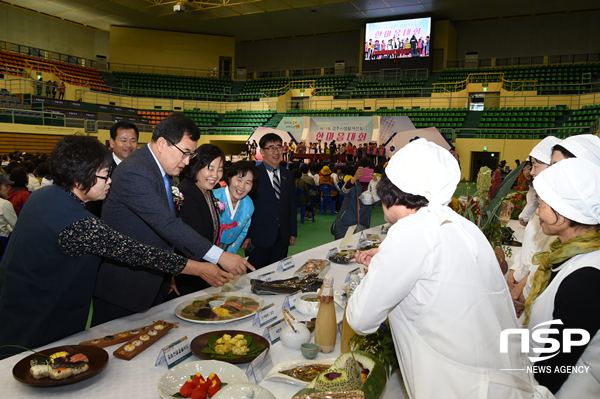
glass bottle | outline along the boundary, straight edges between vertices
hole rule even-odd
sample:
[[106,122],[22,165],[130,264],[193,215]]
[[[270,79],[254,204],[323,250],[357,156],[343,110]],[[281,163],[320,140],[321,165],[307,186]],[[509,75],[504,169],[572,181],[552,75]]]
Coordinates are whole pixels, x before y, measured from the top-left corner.
[[[345,309],[343,318],[341,336],[341,353],[346,353],[351,351],[350,340],[355,334],[355,332],[349,325],[347,321],[346,311]],[[350,284],[346,287],[347,301],[346,303],[348,304],[351,296],[360,283],[361,281],[361,276],[354,273],[351,277]]]
[[323,285],[321,288],[317,297],[320,301],[315,330],[315,342],[320,346],[320,350],[324,353],[330,353],[335,347],[337,332],[337,328],[335,307],[333,295],[334,295],[333,288],[333,276],[326,275],[323,280]]

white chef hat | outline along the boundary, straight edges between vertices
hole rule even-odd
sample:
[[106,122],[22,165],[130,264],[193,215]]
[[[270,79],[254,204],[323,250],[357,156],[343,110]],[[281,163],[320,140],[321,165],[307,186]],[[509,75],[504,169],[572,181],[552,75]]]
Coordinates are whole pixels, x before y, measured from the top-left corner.
[[543,171],[534,179],[533,184],[538,196],[558,213],[566,218],[579,223],[590,225],[600,224],[600,166],[585,159],[571,158],[559,162]]
[[584,135],[571,136],[561,142],[560,145],[566,149],[578,158],[583,158],[600,166],[600,137],[590,134],[582,134]]
[[550,166],[551,162],[552,148],[557,144],[561,144],[562,141],[556,137],[552,136],[548,136],[545,138],[533,148],[529,155],[534,158]]
[[442,205],[447,205],[455,192],[461,175],[458,163],[449,151],[426,139],[420,138],[409,143],[394,154],[386,169],[386,175],[394,185],[404,192],[425,197],[429,202],[429,206]]

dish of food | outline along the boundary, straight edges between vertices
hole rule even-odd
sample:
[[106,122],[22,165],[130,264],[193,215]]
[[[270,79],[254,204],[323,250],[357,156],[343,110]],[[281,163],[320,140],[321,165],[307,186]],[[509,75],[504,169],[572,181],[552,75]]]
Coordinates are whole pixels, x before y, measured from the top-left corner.
[[353,259],[356,251],[355,249],[350,249],[352,250],[346,250],[340,251],[336,254],[330,257],[329,260],[332,262],[339,264],[347,264],[351,263],[351,259]]
[[[202,359],[215,359],[234,364],[251,362],[265,350],[270,348],[270,344],[268,340],[257,334],[245,331],[231,330],[225,330],[221,331],[214,331],[200,335],[193,339],[190,345],[191,350],[194,355]],[[241,351],[237,350],[238,354],[234,353],[232,346],[226,342],[233,340],[239,341],[239,335],[245,340],[248,350],[245,354],[241,354]],[[217,351],[216,345],[223,345]],[[221,343],[217,344],[218,339],[222,339]],[[229,339],[224,339],[225,335],[229,336]],[[224,353],[217,353],[222,351],[229,349]],[[240,346],[245,346],[241,343]]]
[[158,381],[158,392],[161,398],[166,399],[172,399],[174,394],[178,394],[180,390],[190,377],[199,373],[207,379],[212,373],[218,376],[221,382],[225,384],[243,383],[248,382],[248,377],[240,368],[231,364],[214,360],[199,361],[181,364],[167,371]]
[[321,278],[326,275],[327,272],[330,268],[330,261],[323,259],[308,259],[294,274],[294,276],[304,277],[305,276],[313,275],[317,276]]
[[194,298],[179,304],[175,309],[175,315],[184,320],[195,323],[206,324],[221,324],[243,319],[252,316],[256,311],[264,306],[264,300],[256,295],[245,293],[223,293],[218,295],[206,295]]
[[264,379],[267,380],[276,381],[301,386],[305,386],[325,370],[329,369],[336,359],[331,357],[330,359],[298,360],[283,362],[273,367]]
[[300,279],[298,276],[283,280],[265,281],[254,279],[251,280],[251,291],[257,294],[264,295],[290,294],[300,290],[304,292],[316,292],[321,288],[323,280],[314,275],[309,275]]
[[108,364],[109,356],[104,349],[90,346],[74,345],[69,345],[43,350],[26,357],[17,363],[13,368],[13,375],[16,380],[26,385],[34,387],[49,387],[73,384],[90,378],[102,372]]
[[377,248],[380,246],[381,242],[379,242],[365,241],[359,249],[362,251],[364,251],[372,249]]

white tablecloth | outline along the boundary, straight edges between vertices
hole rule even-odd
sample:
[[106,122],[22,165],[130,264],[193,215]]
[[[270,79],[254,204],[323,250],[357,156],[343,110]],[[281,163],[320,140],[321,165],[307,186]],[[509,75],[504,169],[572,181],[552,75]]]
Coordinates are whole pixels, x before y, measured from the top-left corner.
[[[29,352],[0,361],[0,398],[83,398],[90,399],[121,398],[131,399],[138,398],[158,398],[157,383],[160,378],[167,370],[165,365],[155,367],[154,365],[161,348],[187,335],[190,340],[207,332],[226,329],[250,331],[262,335],[264,328],[252,327],[252,318],[224,324],[215,325],[195,324],[181,320],[174,315],[174,309],[179,303],[206,293],[201,291],[155,307],[145,312],[109,322],[53,343],[39,349],[73,344],[143,326],[160,319],[171,322],[179,322],[179,327],[170,332],[154,345],[129,362],[113,357],[112,352],[119,346],[114,346],[106,348],[110,355],[108,367],[99,375],[77,384],[52,388],[32,388],[19,383],[12,377],[12,368],[21,359],[29,355]],[[329,249],[338,246],[341,239],[312,249],[293,256],[296,267],[285,272],[276,272],[277,279],[292,277],[295,270],[310,258],[325,258]],[[274,365],[286,361],[303,359],[299,350],[288,349],[279,342],[272,346],[269,354]],[[384,399],[404,399],[409,397],[399,374],[397,371],[388,382]],[[259,384],[272,392],[277,398],[286,399],[291,398],[300,387],[277,382],[263,381]],[[344,283],[347,273],[358,266],[357,264],[341,265],[333,263],[329,273],[335,277],[334,289],[339,290]],[[274,264],[242,277],[237,284],[245,287],[239,292],[250,292],[249,280],[257,275],[275,270],[278,265]],[[278,318],[282,317],[281,309],[285,295],[263,295],[266,304],[273,303],[278,311]],[[515,230],[515,237],[521,242],[525,229],[516,221],[511,221],[508,225]],[[317,359],[335,358],[341,354],[338,340],[335,351],[328,354],[319,353]],[[380,234],[382,226],[376,226],[364,232]],[[357,243],[359,235],[355,234],[350,242],[354,247]],[[338,320],[342,318],[342,310],[336,305]],[[513,246],[513,258],[521,249]],[[304,317],[293,309],[292,314],[296,317]],[[193,356],[185,362],[198,361],[197,357]],[[209,293],[220,291],[212,288],[205,291]],[[245,370],[248,364],[243,364],[239,367]]]
[[[218,325],[195,324],[181,320],[174,315],[174,309],[179,303],[206,293],[202,292],[182,297],[155,307],[145,312],[109,322],[50,344],[40,349],[73,344],[140,327],[161,319],[170,322],[179,322],[179,328],[172,330],[155,344],[130,361],[121,360],[111,355],[118,346],[105,348],[110,355],[108,367],[101,374],[79,383],[62,387],[48,388],[32,388],[19,383],[12,377],[12,368],[20,360],[31,353],[25,353],[0,361],[0,398],[84,398],[89,399],[124,398],[128,399],[141,398],[158,398],[157,383],[160,378],[167,370],[166,365],[154,366],[161,348],[185,336],[191,340],[197,336],[208,332],[226,329],[250,331],[262,335],[264,328],[252,327],[252,318]],[[341,240],[337,240],[293,256],[296,267],[285,272],[276,272],[276,279],[292,277],[295,270],[310,258],[325,258],[329,249],[338,246]],[[269,355],[274,365],[286,361],[303,359],[301,351],[288,349],[279,342],[272,345]],[[263,381],[259,384],[272,392],[279,399],[291,398],[301,387],[277,382]],[[403,399],[408,397],[399,374],[395,373],[388,383],[385,398]],[[335,278],[334,289],[339,290],[344,283],[347,273],[358,266],[357,264],[341,265],[333,264],[329,272]],[[278,265],[274,264],[242,277],[237,284],[244,287],[240,292],[250,292],[249,280],[257,275],[275,270]],[[278,311],[278,318],[282,317],[281,309],[285,295],[263,295],[266,304],[273,303]],[[317,359],[335,358],[341,354],[338,340],[335,351],[328,354],[319,353]],[[370,229],[364,233],[380,233],[381,225]],[[354,247],[357,243],[359,235],[355,234],[351,242]],[[342,316],[342,310],[336,306],[339,321]],[[193,356],[184,362],[190,362],[201,360]],[[205,291],[209,293],[220,291],[212,288]],[[303,317],[297,311],[293,310],[292,315]],[[246,369],[247,364],[241,364],[239,368]],[[56,320],[60,323],[69,320]]]

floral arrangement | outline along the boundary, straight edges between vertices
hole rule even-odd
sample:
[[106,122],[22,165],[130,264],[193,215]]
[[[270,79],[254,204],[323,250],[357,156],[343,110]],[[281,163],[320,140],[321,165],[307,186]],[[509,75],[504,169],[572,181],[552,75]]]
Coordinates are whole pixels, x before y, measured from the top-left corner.
[[173,201],[178,211],[180,211],[184,204],[184,196],[176,186],[172,186],[172,189]]
[[511,216],[511,219],[517,219],[520,214],[526,205],[526,196],[529,190],[529,186],[527,181],[522,173],[518,177],[517,183],[515,187],[515,193],[508,197],[507,201],[513,204],[514,206]]
[[212,196],[214,207],[215,205],[215,209],[219,212],[219,215],[223,215],[223,213],[225,210],[225,203],[220,201],[219,199],[213,196]]
[[[504,207],[504,203],[508,200],[508,192],[519,175],[523,165],[514,170],[500,183],[496,177],[496,182],[494,182],[492,171],[487,167],[482,167],[478,173],[476,185],[477,191],[472,195],[467,195],[467,199],[465,203],[460,205],[458,213],[465,217],[478,226],[491,244],[493,248],[501,248],[506,255],[510,255],[512,252],[510,247],[504,244],[512,240],[512,234],[507,228],[500,218],[500,213]],[[471,185],[467,184],[467,190],[470,190]]]

